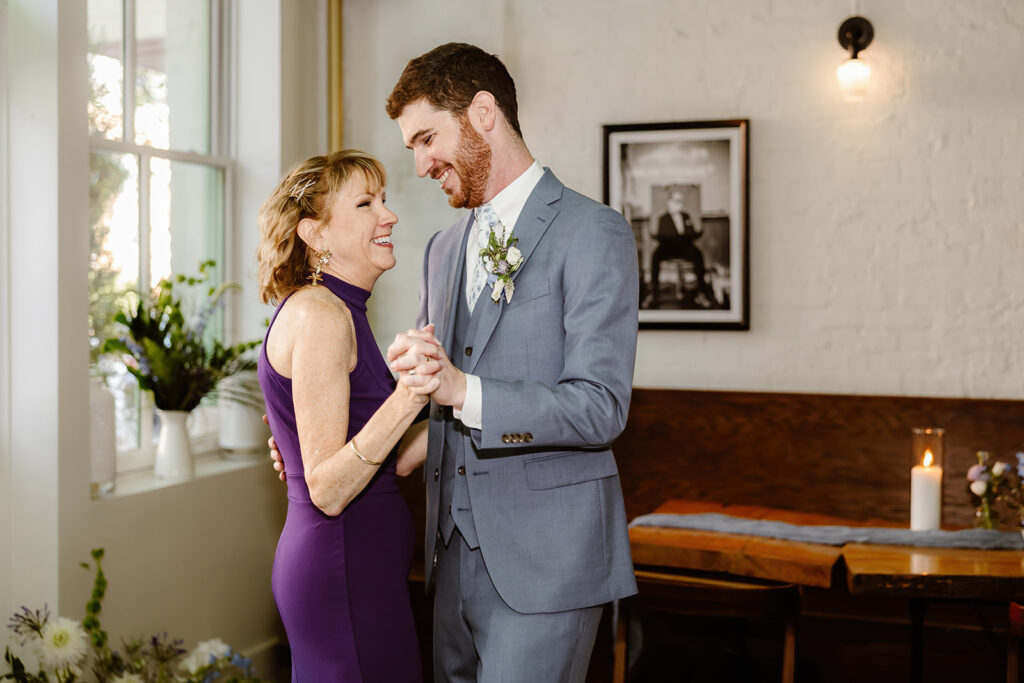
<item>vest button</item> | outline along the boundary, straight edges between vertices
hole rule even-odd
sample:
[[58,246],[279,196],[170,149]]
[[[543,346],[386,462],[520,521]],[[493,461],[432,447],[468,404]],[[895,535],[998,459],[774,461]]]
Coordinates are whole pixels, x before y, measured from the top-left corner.
[[434,479],[435,481],[439,479],[439,469],[435,468],[434,475]]
[[466,471],[464,466],[459,466],[457,470],[458,474],[461,475],[465,475]]
[[467,346],[464,351],[466,356],[471,356],[473,351],[473,347],[471,346]]

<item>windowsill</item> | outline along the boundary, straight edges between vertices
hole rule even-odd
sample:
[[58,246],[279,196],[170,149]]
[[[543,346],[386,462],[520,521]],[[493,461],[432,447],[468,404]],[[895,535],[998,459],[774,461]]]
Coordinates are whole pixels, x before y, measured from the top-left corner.
[[187,483],[195,480],[259,466],[269,468],[267,454],[259,452],[250,454],[231,453],[218,449],[196,454],[194,458],[194,475],[186,479],[171,479],[157,478],[152,468],[117,474],[114,489],[110,493],[94,492],[91,497],[95,500],[121,498]]

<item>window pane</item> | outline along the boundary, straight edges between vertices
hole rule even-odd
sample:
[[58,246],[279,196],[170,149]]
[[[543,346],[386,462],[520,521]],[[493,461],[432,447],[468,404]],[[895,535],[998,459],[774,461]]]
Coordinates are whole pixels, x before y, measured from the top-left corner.
[[89,78],[89,98],[88,109],[89,129],[91,134],[99,134],[108,139],[121,140],[123,136],[123,13],[122,0],[87,0],[89,52],[88,56]]
[[223,272],[224,200],[224,173],[221,169],[197,164],[153,158],[151,162],[150,197],[150,261],[151,287],[163,278],[179,274],[196,274],[200,262],[211,259],[218,263],[217,272]]
[[136,382],[118,357],[100,357],[99,350],[104,339],[123,335],[123,328],[113,320],[114,315],[128,306],[138,285],[139,271],[139,194],[137,157],[131,155],[94,151],[90,155],[90,261],[89,280],[90,288],[89,331],[90,355],[98,370],[107,377],[108,385],[115,395],[117,440],[119,449],[134,448],[138,443]]
[[136,8],[136,100],[135,119],[136,143],[166,149],[209,153],[210,123],[210,0],[138,0]]

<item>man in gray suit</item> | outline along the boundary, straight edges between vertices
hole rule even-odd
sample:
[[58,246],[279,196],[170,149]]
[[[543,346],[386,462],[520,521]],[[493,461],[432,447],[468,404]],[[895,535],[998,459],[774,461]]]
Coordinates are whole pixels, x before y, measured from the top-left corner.
[[637,333],[638,301],[636,246],[629,226],[620,214],[569,189],[533,159],[520,134],[514,82],[498,58],[468,44],[446,44],[410,61],[388,99],[387,113],[398,122],[405,144],[414,152],[417,175],[438,180],[452,207],[472,209],[450,228],[431,237],[424,256],[418,329],[397,335],[387,357],[406,383],[422,382],[426,374],[440,373],[441,385],[432,398],[425,477],[427,492],[426,577],[435,590],[434,663],[436,681],[513,681],[549,683],[584,680],[603,604],[636,592],[621,489],[610,444],[623,431],[629,406]]

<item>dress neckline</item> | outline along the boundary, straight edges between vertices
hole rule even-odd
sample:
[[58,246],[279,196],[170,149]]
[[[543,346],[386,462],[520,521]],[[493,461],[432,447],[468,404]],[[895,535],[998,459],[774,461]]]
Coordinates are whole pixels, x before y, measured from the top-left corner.
[[326,272],[321,272],[322,284],[327,287],[337,296],[349,304],[356,307],[364,312],[367,310],[367,301],[371,294],[371,292],[343,280]]

